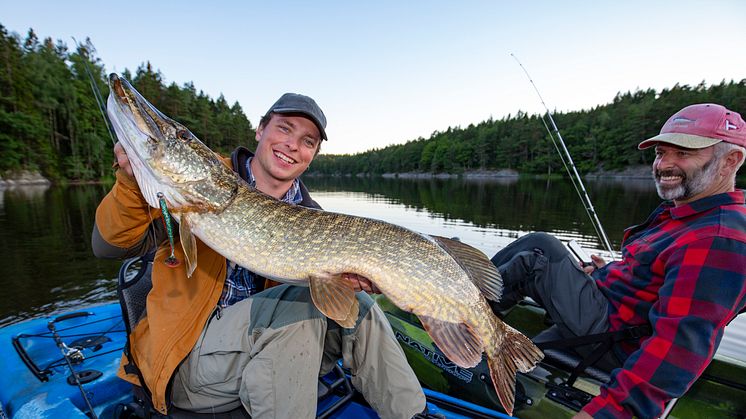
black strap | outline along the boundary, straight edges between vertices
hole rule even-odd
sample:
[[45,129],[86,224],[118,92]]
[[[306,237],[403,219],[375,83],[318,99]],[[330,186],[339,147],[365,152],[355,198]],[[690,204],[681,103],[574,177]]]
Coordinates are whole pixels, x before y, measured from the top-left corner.
[[535,343],[536,346],[543,350],[548,349],[563,349],[600,343],[609,341],[612,344],[620,341],[638,339],[644,336],[648,336],[652,334],[652,327],[648,324],[643,325],[639,325],[615,331],[598,333],[589,335],[570,338],[565,338],[542,342]]
[[596,344],[588,356],[584,358],[575,366],[566,382],[569,386],[572,386],[580,374],[588,367],[595,364],[605,354],[611,350],[614,344],[621,341],[638,339],[644,336],[648,336],[652,334],[652,328],[649,324],[633,326],[620,330],[570,338],[566,338],[542,342],[535,343],[541,350],[552,349],[560,349],[573,348],[592,344]]

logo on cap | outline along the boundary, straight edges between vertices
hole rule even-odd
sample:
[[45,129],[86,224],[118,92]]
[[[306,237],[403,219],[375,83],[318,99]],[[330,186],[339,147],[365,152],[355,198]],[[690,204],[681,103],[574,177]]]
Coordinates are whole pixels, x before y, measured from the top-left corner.
[[728,120],[726,118],[725,123],[725,129],[726,131],[731,130],[736,130],[738,129],[737,125],[733,124]]
[[680,117],[675,117],[672,122],[676,124],[684,124],[693,123],[696,121],[685,117],[679,116]]

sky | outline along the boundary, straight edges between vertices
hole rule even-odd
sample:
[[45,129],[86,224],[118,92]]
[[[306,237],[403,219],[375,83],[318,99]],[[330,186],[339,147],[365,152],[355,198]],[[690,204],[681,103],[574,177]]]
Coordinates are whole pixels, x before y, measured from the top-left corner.
[[283,92],[299,92],[313,97],[327,115],[329,140],[322,145],[322,153],[355,153],[430,136],[434,132],[523,112],[543,113],[542,103],[512,53],[523,63],[552,112],[578,111],[611,102],[618,92],[669,88],[677,84],[710,84],[746,78],[746,0],[614,1],[423,1],[147,1],[133,0],[128,2],[1,0],[0,24],[24,37],[31,27],[41,39],[48,37],[74,45],[72,37],[82,40],[89,36],[108,72],[134,71],[147,60],[163,74],[166,84],[191,82],[215,100],[222,93],[230,104],[238,101],[253,126]]

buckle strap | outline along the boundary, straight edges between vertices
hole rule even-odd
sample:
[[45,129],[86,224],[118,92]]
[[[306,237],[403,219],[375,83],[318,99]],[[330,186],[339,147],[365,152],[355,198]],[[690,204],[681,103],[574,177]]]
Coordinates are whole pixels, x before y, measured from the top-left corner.
[[580,374],[588,367],[595,364],[606,353],[611,350],[612,346],[619,341],[638,339],[645,336],[649,336],[652,332],[652,328],[649,324],[633,326],[616,331],[607,332],[571,338],[559,339],[545,342],[535,343],[541,350],[572,348],[592,344],[596,345],[587,356],[582,359],[572,370],[566,382],[571,387]]
[[543,342],[535,343],[537,347],[543,350],[548,349],[558,349],[571,348],[604,342],[608,342],[612,344],[620,341],[638,339],[652,334],[652,328],[649,324],[633,326],[619,330],[569,338],[564,338]]

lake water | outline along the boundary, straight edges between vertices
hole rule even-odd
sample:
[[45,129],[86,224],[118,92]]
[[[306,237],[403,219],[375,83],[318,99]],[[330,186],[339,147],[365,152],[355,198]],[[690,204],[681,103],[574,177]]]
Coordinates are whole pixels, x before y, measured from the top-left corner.
[[[526,179],[448,180],[408,180],[373,178],[309,178],[305,182],[313,192],[313,196],[326,210],[380,219],[426,233],[459,238],[483,251],[490,256],[515,238],[532,231],[548,231],[566,241],[574,239],[587,249],[598,249],[602,246],[574,189],[568,181]],[[120,263],[96,259],[90,251],[90,237],[96,206],[109,189],[101,184],[63,187],[18,187],[0,190],[0,275],[4,286],[0,288],[0,325],[116,299],[116,277]],[[643,221],[660,202],[650,180],[625,180],[621,181],[588,181],[586,185],[596,210],[614,248],[618,251],[624,227]],[[746,361],[746,353],[740,343],[746,342],[746,316],[740,316],[729,327],[718,354]]]

